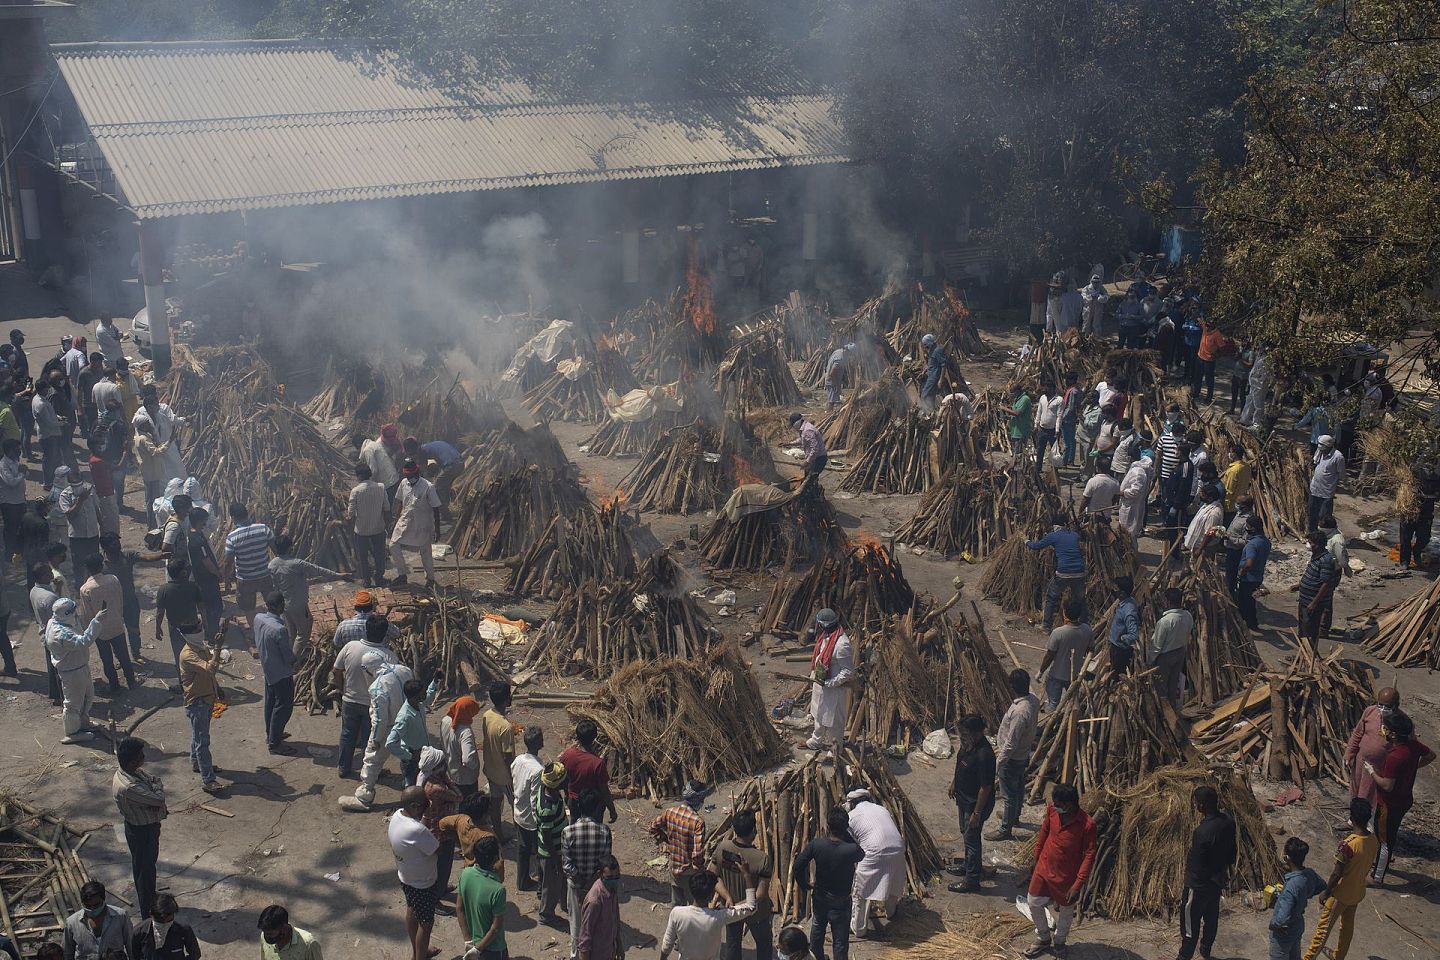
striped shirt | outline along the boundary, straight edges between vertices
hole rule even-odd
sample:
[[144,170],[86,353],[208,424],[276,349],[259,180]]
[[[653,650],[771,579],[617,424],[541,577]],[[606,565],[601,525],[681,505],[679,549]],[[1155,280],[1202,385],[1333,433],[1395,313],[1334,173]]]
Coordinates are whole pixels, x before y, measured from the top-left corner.
[[1172,434],[1167,433],[1156,442],[1155,448],[1158,470],[1158,475],[1161,480],[1168,479],[1178,468],[1181,458],[1181,443],[1179,438]]
[[1299,603],[1303,608],[1313,602],[1323,586],[1338,580],[1338,567],[1330,553],[1323,551],[1310,559],[1302,576],[1299,587]]
[[270,548],[274,538],[271,529],[263,524],[253,522],[235,528],[225,537],[224,554],[234,563],[236,578],[243,580],[261,580],[269,575],[268,565]]

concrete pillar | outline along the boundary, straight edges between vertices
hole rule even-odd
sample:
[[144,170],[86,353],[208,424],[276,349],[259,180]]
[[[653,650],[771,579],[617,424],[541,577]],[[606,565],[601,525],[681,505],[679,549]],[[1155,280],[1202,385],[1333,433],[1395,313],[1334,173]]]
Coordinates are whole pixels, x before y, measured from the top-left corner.
[[640,277],[640,238],[639,229],[625,229],[621,234],[622,281],[628,285],[638,284]]
[[168,375],[171,363],[171,346],[163,274],[165,259],[165,245],[158,221],[144,220],[138,224],[139,234],[140,272],[151,336],[154,373],[157,379]]

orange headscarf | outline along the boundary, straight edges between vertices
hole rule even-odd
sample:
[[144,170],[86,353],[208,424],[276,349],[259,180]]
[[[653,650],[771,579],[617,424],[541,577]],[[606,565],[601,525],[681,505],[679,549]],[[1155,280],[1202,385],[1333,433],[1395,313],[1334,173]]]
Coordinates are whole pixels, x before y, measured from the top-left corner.
[[467,695],[459,698],[453,703],[447,712],[447,716],[451,719],[452,729],[462,725],[470,725],[474,718],[481,712],[481,705],[474,697]]

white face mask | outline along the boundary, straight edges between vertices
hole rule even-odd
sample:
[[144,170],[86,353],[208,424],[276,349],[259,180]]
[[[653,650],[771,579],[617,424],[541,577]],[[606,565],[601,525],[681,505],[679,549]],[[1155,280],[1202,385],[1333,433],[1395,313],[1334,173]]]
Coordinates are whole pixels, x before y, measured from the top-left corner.
[[154,942],[157,947],[164,945],[174,921],[164,922],[154,921],[153,925],[154,929]]

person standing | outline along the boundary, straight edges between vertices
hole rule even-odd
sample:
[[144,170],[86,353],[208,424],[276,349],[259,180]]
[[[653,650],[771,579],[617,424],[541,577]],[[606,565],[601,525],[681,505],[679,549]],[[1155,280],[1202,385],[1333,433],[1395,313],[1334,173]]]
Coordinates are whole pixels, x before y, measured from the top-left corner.
[[1000,411],[1009,417],[1008,432],[1012,453],[1017,462],[1022,452],[1028,443],[1032,428],[1032,400],[1021,383],[1017,382],[1011,385],[1010,390],[1011,401],[1009,406],[1002,406]]
[[1333,599],[1333,590],[1338,577],[1335,561],[1326,548],[1326,537],[1313,528],[1305,537],[1312,553],[1299,583],[1298,621],[1300,638],[1317,651],[1321,634],[1321,628]]
[[1026,547],[1031,550],[1042,550],[1049,547],[1054,549],[1055,561],[1055,572],[1048,584],[1045,599],[1043,615],[1043,629],[1048,633],[1052,629],[1055,616],[1063,596],[1067,595],[1084,603],[1085,575],[1085,564],[1080,545],[1081,539],[1065,514],[1057,512],[1052,518],[1052,531],[1035,541],[1026,541]]
[[962,893],[974,892],[980,889],[983,872],[981,828],[993,811],[995,802],[996,756],[985,735],[985,721],[980,717],[971,713],[962,719],[960,725],[960,748],[957,753],[954,774],[947,794],[957,803],[959,825],[964,838],[965,858],[965,880],[948,885],[949,892]]
[[1117,577],[1113,582],[1118,600],[1111,623],[1108,644],[1108,657],[1112,674],[1117,675],[1127,672],[1130,668],[1136,651],[1140,646],[1139,633],[1139,612],[1138,603],[1134,597],[1134,583],[1131,577]]
[[78,409],[84,436],[90,437],[97,423],[100,411],[94,400],[93,387],[106,377],[106,370],[103,354],[98,351],[89,353],[88,361],[78,372],[76,378],[72,382],[75,387],[75,405]]
[[1063,625],[1051,631],[1039,671],[1045,678],[1046,706],[1053,711],[1057,707],[1065,691],[1080,675],[1084,661],[1093,643],[1094,632],[1086,617],[1084,607],[1072,597],[1062,608]]
[[1237,856],[1236,828],[1232,817],[1220,809],[1218,792],[1210,784],[1201,784],[1192,791],[1192,803],[1201,820],[1192,833],[1185,869],[1185,885],[1179,908],[1180,944],[1175,960],[1191,960],[1197,946],[1202,958],[1210,958],[1217,932],[1222,896],[1228,885]]
[[160,643],[168,620],[168,638],[172,651],[177,678],[176,685],[171,692],[180,692],[181,654],[190,641],[203,642],[204,635],[200,611],[203,599],[200,589],[191,579],[188,565],[184,559],[172,559],[166,563],[167,579],[156,593],[156,615],[154,637],[156,644]]
[[188,514],[188,530],[184,533],[185,553],[189,560],[193,580],[200,591],[202,599],[201,610],[207,630],[213,635],[219,632],[223,621],[224,605],[221,586],[221,567],[205,532],[209,521],[209,512],[196,506]]
[[285,728],[292,715],[295,696],[294,680],[295,656],[292,637],[284,615],[286,601],[282,592],[273,591],[265,597],[266,611],[257,615],[254,624],[254,641],[264,680],[263,716],[267,747],[270,754],[288,756],[296,752],[282,741],[288,738]]
[[[352,736],[364,739],[360,782],[352,797],[341,797],[341,808],[365,812],[370,809],[388,751],[387,740],[405,700],[404,686],[413,679],[413,673],[409,667],[386,658],[392,655],[381,639],[376,645],[362,641],[359,647],[359,672],[352,681],[347,675],[347,684],[369,682],[366,692],[368,699],[368,733],[356,728]],[[343,743],[346,736],[343,716],[341,738]],[[382,628],[376,625],[375,636],[380,637]],[[384,621],[383,616],[373,619]]]
[[[532,725],[526,728],[523,737],[526,750],[517,756],[511,765],[511,780],[513,788],[513,816],[519,836],[519,848],[517,860],[517,890],[529,892],[538,889],[536,834],[535,797],[540,788],[539,779],[545,767],[538,756],[545,745],[542,727]],[[602,800],[602,806],[608,799],[608,789]]]
[[437,541],[440,527],[440,501],[437,493],[429,481],[422,477],[414,459],[406,458],[402,466],[403,478],[394,497],[397,519],[390,538],[390,554],[398,575],[391,582],[391,586],[402,586],[408,583],[409,568],[403,552],[407,548],[417,550],[426,576],[426,589],[433,589],[436,585],[432,545]]
[[582,904],[594,882],[599,876],[603,862],[611,856],[612,842],[611,829],[597,820],[599,812],[599,796],[592,790],[582,795],[573,806],[571,822],[562,830],[561,851],[562,869],[567,879],[567,909],[570,927],[570,955],[573,960],[577,956],[580,939],[581,913]]
[[1375,818],[1375,831],[1380,841],[1380,849],[1368,883],[1374,887],[1382,887],[1388,871],[1401,822],[1413,805],[1413,787],[1418,770],[1434,761],[1436,756],[1433,750],[1415,738],[1413,720],[1397,708],[1382,720],[1382,729],[1388,744],[1384,760],[1378,769],[1362,760],[1362,765],[1375,784],[1377,799]]
[[397,871],[406,905],[406,926],[411,948],[411,960],[429,960],[431,936],[439,893],[436,888],[437,858],[440,842],[432,831],[421,821],[429,804],[423,787],[408,785],[402,793],[400,809],[390,818],[388,837],[397,865]]
[[125,356],[121,344],[122,334],[109,312],[100,314],[95,330],[96,345],[101,353],[105,362],[112,366]]
[[412,679],[403,685],[405,701],[401,706],[385,743],[386,749],[400,761],[405,785],[410,786],[418,782],[420,753],[428,744],[424,698],[424,686],[417,680]]
[[166,819],[168,811],[164,787],[160,779],[141,770],[145,760],[145,741],[127,735],[116,747],[118,769],[112,780],[112,796],[123,819],[126,842],[131,856],[138,911],[142,917],[149,917],[155,909],[157,900],[156,877],[162,821]]
[[1195,621],[1193,615],[1183,607],[1183,592],[1177,587],[1168,587],[1163,594],[1165,608],[1157,620],[1152,640],[1146,650],[1146,664],[1156,672],[1154,681],[1158,692],[1178,711],[1183,698],[1184,670],[1190,641],[1194,632]]
[[94,643],[100,654],[109,690],[112,695],[119,691],[119,677],[116,666],[117,661],[130,690],[138,689],[139,685],[129,656],[123,619],[124,598],[119,580],[114,576],[103,572],[104,562],[101,556],[97,553],[85,557],[84,567],[88,576],[80,590],[80,619],[85,620],[95,619],[101,624]]
[[1203,385],[1206,394],[1204,402],[1209,405],[1214,403],[1216,365],[1219,358],[1234,346],[1233,341],[1217,328],[1202,318],[1200,322],[1202,329],[1201,338],[1196,351],[1197,360],[1195,376],[1192,382],[1191,397],[1193,402],[1200,403],[1199,395]]
[[1320,517],[1333,512],[1334,499],[1344,475],[1346,462],[1344,454],[1336,449],[1334,438],[1328,434],[1320,437],[1312,460],[1314,467],[1308,490],[1307,511],[1308,529],[1315,530]]
[[1237,605],[1244,621],[1251,631],[1259,631],[1258,608],[1255,598],[1256,591],[1263,585],[1267,564],[1271,550],[1271,541],[1263,534],[1263,524],[1258,516],[1247,516],[1245,526],[1247,539],[1241,554],[1237,575]]
[[56,468],[64,464],[65,427],[53,403],[55,388],[47,379],[39,379],[35,384],[33,397],[31,401],[31,412],[41,449],[43,485],[49,488],[52,484]]
[[157,518],[153,504],[163,493],[167,481],[165,455],[169,444],[158,444],[155,440],[153,426],[149,421],[133,424],[132,454],[139,467],[144,489],[145,520],[148,527],[154,528]]
[[368,588],[384,585],[386,558],[386,533],[390,502],[384,486],[374,479],[370,467],[363,462],[356,465],[355,474],[358,482],[350,491],[346,518],[351,521],[357,542],[357,552],[362,582]]
[[[502,924],[507,911],[507,899],[503,881],[496,871],[497,864],[501,863],[499,841],[493,837],[484,837],[475,843],[472,852],[474,863],[461,871],[457,885],[457,906],[456,915],[462,937],[467,944],[464,960],[508,960],[508,952]],[[614,930],[618,938],[618,905],[616,905]],[[605,960],[597,955],[596,960]]]
[[[1423,554],[1431,539],[1437,499],[1440,499],[1440,464],[1432,462],[1414,467],[1415,487],[1415,506],[1413,514],[1401,517],[1398,560],[1401,566],[1407,568],[1418,568],[1423,561]],[[0,510],[8,509],[0,504]],[[7,536],[9,527],[7,522]]]
[[[1089,876],[1095,860],[1098,830],[1090,816],[1080,808],[1078,791],[1071,784],[1059,783],[1052,788],[1051,799],[1037,837],[1035,860],[1027,885],[1027,905],[1037,932],[1037,941],[1021,955],[1031,959],[1047,953],[1063,955],[1080,893]],[[1058,917],[1052,929],[1047,908],[1054,905]]]
[[310,597],[308,575],[312,574],[335,579],[346,579],[344,574],[292,556],[293,538],[286,534],[275,535],[273,546],[275,555],[269,562],[268,571],[277,590],[284,595],[285,618],[290,628],[294,642],[303,648],[309,644],[313,627],[313,619],[309,609]]
[[0,445],[0,481],[0,519],[3,523],[4,544],[12,553],[17,552],[21,544],[21,523],[26,511],[26,488],[27,470],[21,459],[21,441],[6,438]]
[[615,823],[618,815],[613,801],[607,762],[595,749],[595,743],[598,736],[598,727],[592,719],[583,718],[575,724],[575,744],[563,751],[559,758],[565,769],[567,777],[568,800],[573,803],[581,793],[588,789],[595,789],[601,796],[608,812],[609,823]]
[[1253,497],[1249,496],[1253,480],[1253,470],[1247,458],[1247,454],[1244,447],[1237,442],[1230,445],[1229,461],[1224,471],[1220,476],[1220,481],[1225,492],[1224,507],[1228,523],[1237,509],[1237,505],[1241,499],[1249,500],[1253,505]]
[[[732,836],[721,841],[714,850],[711,869],[720,879],[725,896],[733,903],[735,891],[745,889],[745,881],[738,868],[738,861],[744,861],[755,884],[756,910],[748,919],[727,926],[724,946],[721,952],[721,960],[740,960],[743,935],[748,929],[755,944],[756,960],[772,960],[774,952],[773,926],[773,905],[770,895],[773,867],[770,855],[756,846],[756,817],[754,811],[740,810],[731,817]],[[902,856],[902,883],[904,869]]]
[[[603,859],[601,872],[585,896],[581,911],[580,934],[577,950],[578,960],[618,960],[623,954],[618,898],[621,876],[618,860],[612,855]],[[768,956],[757,956],[757,960],[769,960]],[[729,931],[736,928],[727,926],[727,944]]]
[[288,912],[283,906],[272,904],[263,909],[259,916],[257,925],[261,933],[260,954],[261,960],[323,960],[320,944],[312,934],[291,924]]
[[849,374],[850,357],[857,350],[857,343],[848,343],[833,351],[828,358],[824,372],[824,383],[826,391],[827,413],[833,412],[834,408],[842,402],[842,388]]
[[[333,640],[334,650],[338,653],[350,642],[356,640],[365,641],[367,637],[367,628],[370,618],[376,615],[377,602],[373,593],[367,589],[362,589],[355,593],[352,603],[353,608],[352,615],[337,625]],[[381,619],[386,621],[387,634],[382,643],[392,642],[400,638],[399,628],[382,616]]]
[[1078,375],[1072,370],[1065,373],[1065,388],[1063,393],[1060,414],[1060,434],[1062,441],[1062,460],[1064,466],[1069,467],[1075,465],[1077,450],[1076,440],[1083,398],[1083,393],[1078,385]]
[[1269,926],[1269,960],[1300,960],[1305,910],[1309,901],[1325,891],[1326,884],[1315,871],[1304,865],[1309,851],[1309,845],[1297,837],[1290,837],[1284,844],[1283,865],[1286,870],[1283,879],[1283,887],[1276,896],[1273,914]]
[[131,923],[125,910],[107,902],[106,889],[102,883],[92,880],[85,883],[80,890],[81,908],[70,915],[65,921],[62,937],[65,960],[103,960],[109,951],[117,951],[123,956],[128,957],[133,932]]
[[183,480],[189,476],[187,467],[179,449],[178,432],[187,422],[185,418],[176,415],[168,405],[160,402],[155,384],[143,385],[140,392],[140,405],[132,417],[132,427],[139,431],[142,423],[148,423],[162,461],[164,480],[177,479]]
[[1011,670],[1008,678],[1013,699],[1002,718],[996,734],[996,760],[1000,794],[1004,801],[998,829],[984,838],[988,841],[997,842],[1013,839],[1012,830],[1018,825],[1025,792],[1025,775],[1034,743],[1040,706],[1039,701],[1030,691],[1030,675],[1024,669]]
[[72,468],[68,473],[66,485],[61,489],[57,498],[57,506],[64,516],[67,529],[72,567],[77,583],[80,579],[87,557],[99,554],[100,523],[97,497],[93,486],[84,480],[78,471]]
[[53,607],[61,598],[53,588],[54,576],[48,564],[40,562],[28,568],[32,584],[28,596],[31,610],[47,672],[48,694],[53,704],[59,706],[62,702],[62,693],[57,672],[46,645],[48,626],[53,614]]
[[1035,427],[1034,434],[1035,456],[1035,471],[1038,478],[1043,470],[1046,451],[1057,438],[1064,399],[1063,395],[1054,389],[1052,384],[1047,383],[1040,386],[1041,396],[1035,407]]
[[[473,721],[480,714],[481,706],[473,696],[465,695],[455,700],[440,721],[439,732],[440,745],[446,756],[448,774],[463,796],[468,797],[478,792],[478,780],[481,768],[481,752],[477,747]],[[493,833],[493,816],[491,821]]]
[[[894,922],[899,901],[904,892],[907,876],[904,840],[889,811],[873,800],[865,788],[859,787],[847,792],[846,799],[849,809],[849,831],[854,841],[862,850],[864,857],[856,867],[852,897],[851,936],[865,939],[869,926],[871,902],[882,903],[888,924]],[[877,921],[877,933],[883,931]]]
[[828,452],[824,441],[815,425],[798,412],[791,414],[788,421],[797,434],[797,443],[801,450],[803,459],[803,476],[807,478],[820,476],[828,461]]
[[198,633],[186,636],[186,644],[180,655],[180,679],[186,711],[191,727],[191,756],[192,770],[200,775],[204,792],[213,794],[221,788],[213,765],[210,744],[210,728],[215,704],[222,699],[217,676],[223,650],[223,641],[217,642],[213,648],[205,646],[204,635]]
[[673,953],[678,953],[682,960],[718,960],[727,926],[745,920],[755,912],[755,884],[743,859],[735,866],[745,880],[745,896],[743,902],[730,906],[712,906],[717,884],[716,875],[704,870],[690,877],[687,895],[691,903],[672,907],[661,939],[659,960],[668,960]]
[[494,681],[489,688],[491,706],[481,717],[482,738],[481,743],[482,769],[487,781],[488,792],[492,799],[491,811],[492,828],[497,838],[503,839],[502,826],[504,809],[513,803],[513,786],[509,770],[516,756],[514,741],[514,725],[506,715],[511,705],[512,695],[508,681]]
[[812,657],[811,708],[813,730],[805,745],[807,749],[818,752],[830,748],[838,763],[844,743],[845,721],[848,714],[848,691],[854,676],[855,663],[851,642],[834,609],[824,608],[816,614],[815,645]]
[[[1097,337],[1103,337],[1103,322],[1105,311],[1105,305],[1109,299],[1109,295],[1105,288],[1101,278],[1098,274],[1091,276],[1088,284],[1079,291],[1083,304],[1083,318],[1081,328],[1082,333]],[[1121,333],[1121,346],[1124,346],[1125,335]]]
[[1231,519],[1227,521],[1224,537],[1225,564],[1224,569],[1226,586],[1232,597],[1238,597],[1239,581],[1239,570],[1244,548],[1249,539],[1248,526],[1248,518],[1254,515],[1253,498],[1246,495],[1235,500],[1235,510]]
[[177,921],[178,904],[175,898],[168,894],[161,894],[155,900],[154,906],[146,919],[135,929],[131,939],[131,960],[200,960],[201,952],[198,941],[192,928],[188,925]]
[[391,495],[401,480],[396,458],[403,450],[397,426],[393,423],[382,425],[380,437],[371,439],[356,437],[359,448],[359,460],[369,467],[373,479],[381,484]]
[[1190,555],[1193,562],[1200,563],[1207,554],[1219,531],[1223,530],[1223,507],[1222,494],[1213,483],[1204,483],[1199,490],[1199,496],[1202,504],[1188,524],[1182,546]]
[[[812,839],[795,859],[792,869],[793,880],[801,892],[810,896],[810,954],[817,960],[825,960],[824,944],[826,928],[830,930],[833,960],[848,960],[854,875],[865,854],[849,833],[849,815],[838,805],[827,814],[825,833]],[[812,884],[811,863],[815,866]]]
[[1394,687],[1385,687],[1378,691],[1376,702],[1366,707],[1349,738],[1344,756],[1344,763],[1349,775],[1349,796],[1364,799],[1374,808],[1378,802],[1375,783],[1365,767],[1367,763],[1374,768],[1382,766],[1389,745],[1383,730],[1383,719],[1399,708],[1401,698]]
[[649,832],[653,839],[662,846],[667,859],[671,878],[671,905],[685,905],[691,903],[689,881],[696,873],[705,871],[706,823],[698,811],[709,791],[704,784],[690,780],[684,789],[681,802],[667,809],[652,825]]
[[247,505],[233,501],[228,508],[233,524],[231,531],[226,535],[223,548],[227,580],[233,576],[237,605],[246,619],[247,627],[252,630],[257,598],[269,594],[274,588],[274,582],[268,567],[271,550],[276,540],[270,526],[252,520]]
[[932,334],[926,334],[922,337],[921,345],[926,357],[926,377],[920,391],[920,405],[922,410],[929,411],[934,409],[939,387],[939,381],[948,364],[948,358],[943,349]]
[[67,744],[83,743],[93,739],[94,734],[90,727],[89,714],[93,701],[93,682],[90,667],[90,650],[101,628],[99,616],[92,619],[82,633],[77,633],[79,617],[76,601],[69,598],[60,598],[54,601],[49,622],[46,628],[44,646],[56,673],[63,700],[63,722],[64,736],[60,742]]
[[564,791],[566,784],[566,767],[558,761],[554,761],[543,769],[540,779],[540,787],[535,796],[537,851],[540,864],[539,920],[551,926],[559,921],[555,909],[565,896],[565,880],[561,856],[563,831],[567,823],[566,799]]
[[1379,841],[1368,828],[1372,815],[1371,805],[1363,799],[1352,797],[1349,807],[1350,833],[1338,844],[1335,865],[1327,882],[1317,927],[1302,960],[1316,960],[1328,937],[1332,927],[1338,925],[1339,929],[1336,947],[1331,952],[1332,960],[1345,960],[1353,937],[1356,907],[1365,898],[1367,877],[1378,855]]
[[1145,520],[1149,496],[1154,477],[1154,459],[1147,452],[1133,462],[1121,481],[1119,490],[1120,504],[1118,515],[1119,524],[1130,536],[1132,545],[1136,545],[1144,532]]
[[1120,485],[1112,473],[1112,461],[1110,456],[1101,454],[1096,459],[1096,472],[1086,483],[1083,489],[1079,507],[1080,514],[1108,514],[1120,496]]

